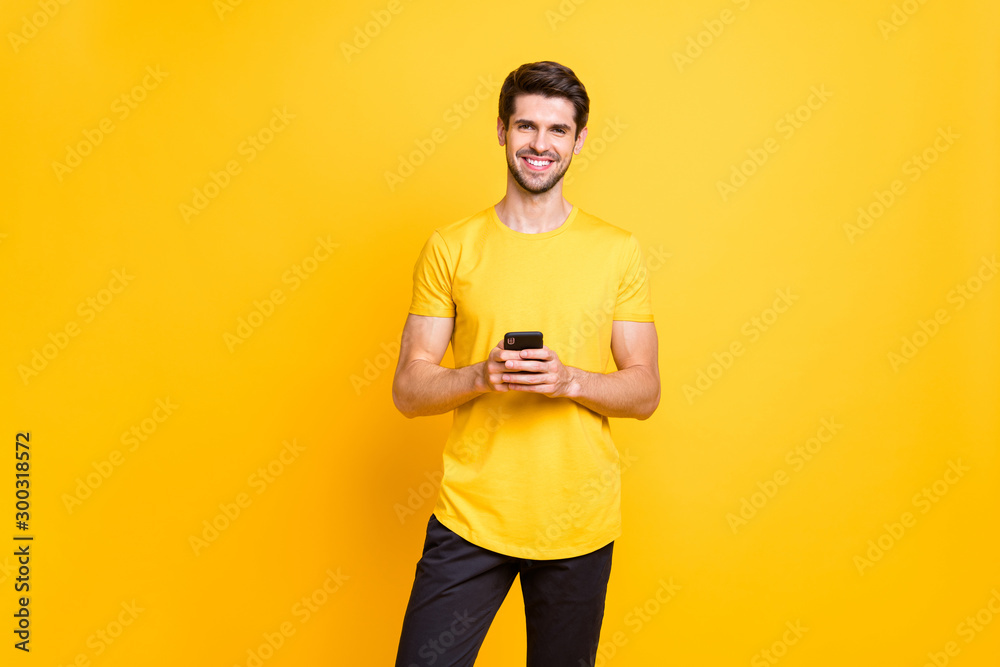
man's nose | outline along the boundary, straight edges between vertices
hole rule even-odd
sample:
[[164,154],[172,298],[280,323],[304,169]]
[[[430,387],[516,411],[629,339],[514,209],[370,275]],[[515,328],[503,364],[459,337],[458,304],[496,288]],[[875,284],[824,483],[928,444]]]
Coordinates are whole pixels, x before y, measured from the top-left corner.
[[530,147],[538,153],[544,153],[551,147],[551,143],[546,133],[542,132],[539,132],[534,135],[529,143]]

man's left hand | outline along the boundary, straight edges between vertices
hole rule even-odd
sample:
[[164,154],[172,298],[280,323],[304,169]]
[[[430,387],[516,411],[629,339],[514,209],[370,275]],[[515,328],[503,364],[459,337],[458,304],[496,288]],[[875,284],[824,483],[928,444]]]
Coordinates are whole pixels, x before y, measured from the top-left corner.
[[[572,367],[565,366],[554,351],[544,344],[542,348],[527,349],[518,351],[507,351],[504,355],[508,359],[504,362],[506,367],[502,379],[512,391],[523,391],[540,393],[550,397],[572,397],[578,386]],[[530,371],[526,373],[508,372],[510,371]]]

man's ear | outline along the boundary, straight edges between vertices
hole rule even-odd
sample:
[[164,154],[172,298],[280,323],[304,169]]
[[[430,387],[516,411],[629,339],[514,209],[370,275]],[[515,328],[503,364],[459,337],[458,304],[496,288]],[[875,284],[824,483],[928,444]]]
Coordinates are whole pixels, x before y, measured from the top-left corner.
[[589,129],[585,126],[581,131],[576,141],[574,148],[574,154],[578,155],[582,149],[588,130]]
[[500,116],[498,116],[497,121],[497,134],[500,147],[505,145],[505,141],[506,129],[502,120]]

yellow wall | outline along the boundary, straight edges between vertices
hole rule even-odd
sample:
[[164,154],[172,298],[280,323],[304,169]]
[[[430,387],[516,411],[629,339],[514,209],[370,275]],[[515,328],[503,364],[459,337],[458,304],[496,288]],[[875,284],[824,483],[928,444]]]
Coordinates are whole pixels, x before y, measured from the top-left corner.
[[[506,167],[495,137],[496,96],[504,75],[523,62],[552,58],[574,68],[592,95],[591,135],[570,171],[565,193],[573,203],[637,234],[650,264],[663,387],[659,410],[649,421],[614,420],[615,441],[632,462],[623,473],[624,535],[616,542],[599,665],[993,665],[1000,650],[998,355],[998,81],[1000,12],[987,0],[805,3],[788,0],[703,0],[682,3],[551,0],[526,5],[404,0],[330,3],[209,0],[164,3],[9,0],[0,11],[4,146],[0,235],[3,476],[0,575],[4,665],[249,665],[262,645],[265,665],[390,665],[436,487],[450,415],[406,421],[392,406],[390,388],[417,252],[431,231],[501,199]],[[14,454],[17,432],[30,431],[31,652],[12,648],[15,595]],[[523,603],[516,583],[480,651],[482,667],[523,664]]]

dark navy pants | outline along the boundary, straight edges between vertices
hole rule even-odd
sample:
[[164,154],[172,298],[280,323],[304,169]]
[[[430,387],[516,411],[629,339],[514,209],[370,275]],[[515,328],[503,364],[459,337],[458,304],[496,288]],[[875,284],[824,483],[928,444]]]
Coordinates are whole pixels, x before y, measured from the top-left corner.
[[551,560],[529,560],[501,554],[472,544],[446,527],[432,514],[428,522],[422,556],[417,564],[414,583],[404,616],[395,667],[472,667],[487,631],[516,577],[520,573],[525,609],[527,640],[527,667],[592,667],[595,663],[612,560],[613,542],[591,553],[575,557]]

